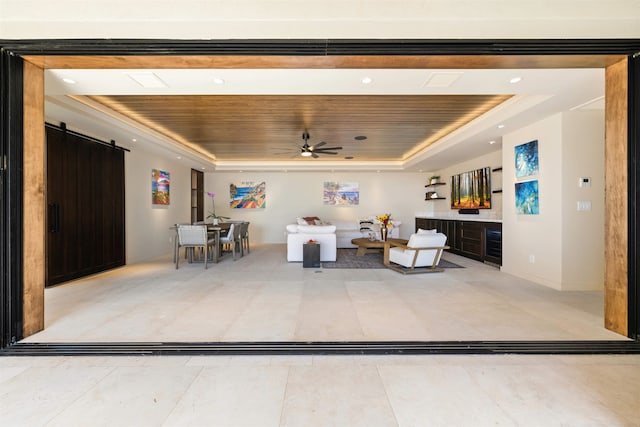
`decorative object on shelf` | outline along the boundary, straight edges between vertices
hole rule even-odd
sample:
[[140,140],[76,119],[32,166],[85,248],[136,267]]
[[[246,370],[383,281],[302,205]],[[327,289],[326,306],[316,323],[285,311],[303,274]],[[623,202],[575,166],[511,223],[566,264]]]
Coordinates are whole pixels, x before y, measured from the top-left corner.
[[250,181],[243,181],[230,184],[230,208],[235,209],[262,209],[266,208],[266,182],[264,181],[257,183]]
[[491,204],[490,167],[484,168],[458,174],[452,176],[451,195],[451,209],[491,209]]
[[434,185],[440,182],[440,176],[439,176],[435,175],[437,176],[432,176],[429,181],[430,185]]
[[535,215],[539,214],[539,203],[538,180],[519,182],[515,183],[515,190],[516,214]]
[[229,219],[229,217],[221,216],[217,215],[215,211],[215,193],[211,192],[207,192],[206,194],[210,199],[211,197],[212,205],[212,210],[207,217],[208,218],[212,218],[213,223],[214,225],[218,225],[220,220]]
[[519,145],[514,147],[515,155],[515,170],[516,178],[522,178],[530,176],[537,175],[539,170],[538,161],[538,140],[534,140],[527,143]]
[[163,171],[156,169],[152,169],[152,203],[159,205],[170,205],[170,176],[169,172]]

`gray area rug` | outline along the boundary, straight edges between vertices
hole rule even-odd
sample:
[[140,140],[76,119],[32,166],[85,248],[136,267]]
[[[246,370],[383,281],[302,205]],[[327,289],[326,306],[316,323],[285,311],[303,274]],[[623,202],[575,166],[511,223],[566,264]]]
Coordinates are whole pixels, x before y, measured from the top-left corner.
[[[378,253],[370,253],[360,257],[356,256],[356,249],[344,248],[339,248],[337,251],[337,260],[334,262],[322,262],[321,264],[323,268],[346,268],[379,269],[386,268],[383,263],[383,256],[382,252]],[[440,262],[438,266],[442,268],[465,268],[441,258]]]

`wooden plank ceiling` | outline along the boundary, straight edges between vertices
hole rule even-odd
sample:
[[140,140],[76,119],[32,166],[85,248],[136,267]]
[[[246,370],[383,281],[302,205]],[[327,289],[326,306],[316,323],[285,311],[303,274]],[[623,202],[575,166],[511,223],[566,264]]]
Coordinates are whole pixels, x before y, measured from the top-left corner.
[[[214,156],[219,161],[281,161],[303,160],[298,147],[303,144],[302,133],[308,129],[310,145],[325,141],[326,147],[343,146],[337,155],[322,155],[318,160],[336,160],[351,157],[356,161],[396,161],[405,160],[418,151],[508,99],[510,95],[417,95],[413,96],[379,95],[372,96],[332,95],[291,96],[273,95],[171,95],[133,96],[91,96],[90,98],[138,122],[182,143],[195,145]],[[367,136],[365,141],[356,140],[355,136]]]

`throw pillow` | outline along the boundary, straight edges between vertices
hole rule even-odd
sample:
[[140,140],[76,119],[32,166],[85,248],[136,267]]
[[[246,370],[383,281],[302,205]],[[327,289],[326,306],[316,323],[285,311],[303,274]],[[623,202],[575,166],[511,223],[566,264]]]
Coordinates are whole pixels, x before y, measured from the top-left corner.
[[315,225],[315,220],[320,220],[319,217],[315,216],[312,216],[308,217],[303,217],[303,218],[307,223],[309,225]]
[[298,217],[296,220],[298,225],[308,225],[307,221],[305,219]]
[[427,230],[418,228],[420,229],[417,230],[417,234],[435,234],[437,233],[437,229],[433,229]]

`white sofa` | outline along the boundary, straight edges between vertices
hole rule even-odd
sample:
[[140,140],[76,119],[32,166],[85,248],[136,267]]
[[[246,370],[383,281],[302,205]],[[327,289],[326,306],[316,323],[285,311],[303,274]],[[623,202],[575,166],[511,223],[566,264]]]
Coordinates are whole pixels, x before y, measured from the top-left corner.
[[[380,226],[375,219],[363,219],[359,220],[330,220],[326,222],[336,226],[336,232],[337,248],[356,248],[357,246],[351,243],[351,240],[357,238],[369,237],[369,231],[373,232],[378,240],[380,239]],[[399,221],[394,221],[394,225],[389,231],[388,237],[399,238],[399,233],[401,222]]]
[[[342,220],[334,220],[324,221],[322,225],[311,225],[299,223],[297,224],[290,224],[286,226],[287,240],[287,260],[290,262],[303,262],[302,245],[310,240],[316,240],[320,245],[320,261],[336,261],[337,248],[356,248],[357,246],[352,244],[351,240],[355,238],[369,237],[369,232],[372,231],[378,240],[380,237],[379,226],[374,219],[364,219],[346,221]],[[398,238],[400,222],[398,220],[390,230],[389,237]]]
[[320,244],[320,261],[336,261],[337,250],[336,247],[336,227],[333,225],[305,225],[291,224],[286,226],[287,232],[287,262],[303,262],[303,244],[311,240],[313,240]]

